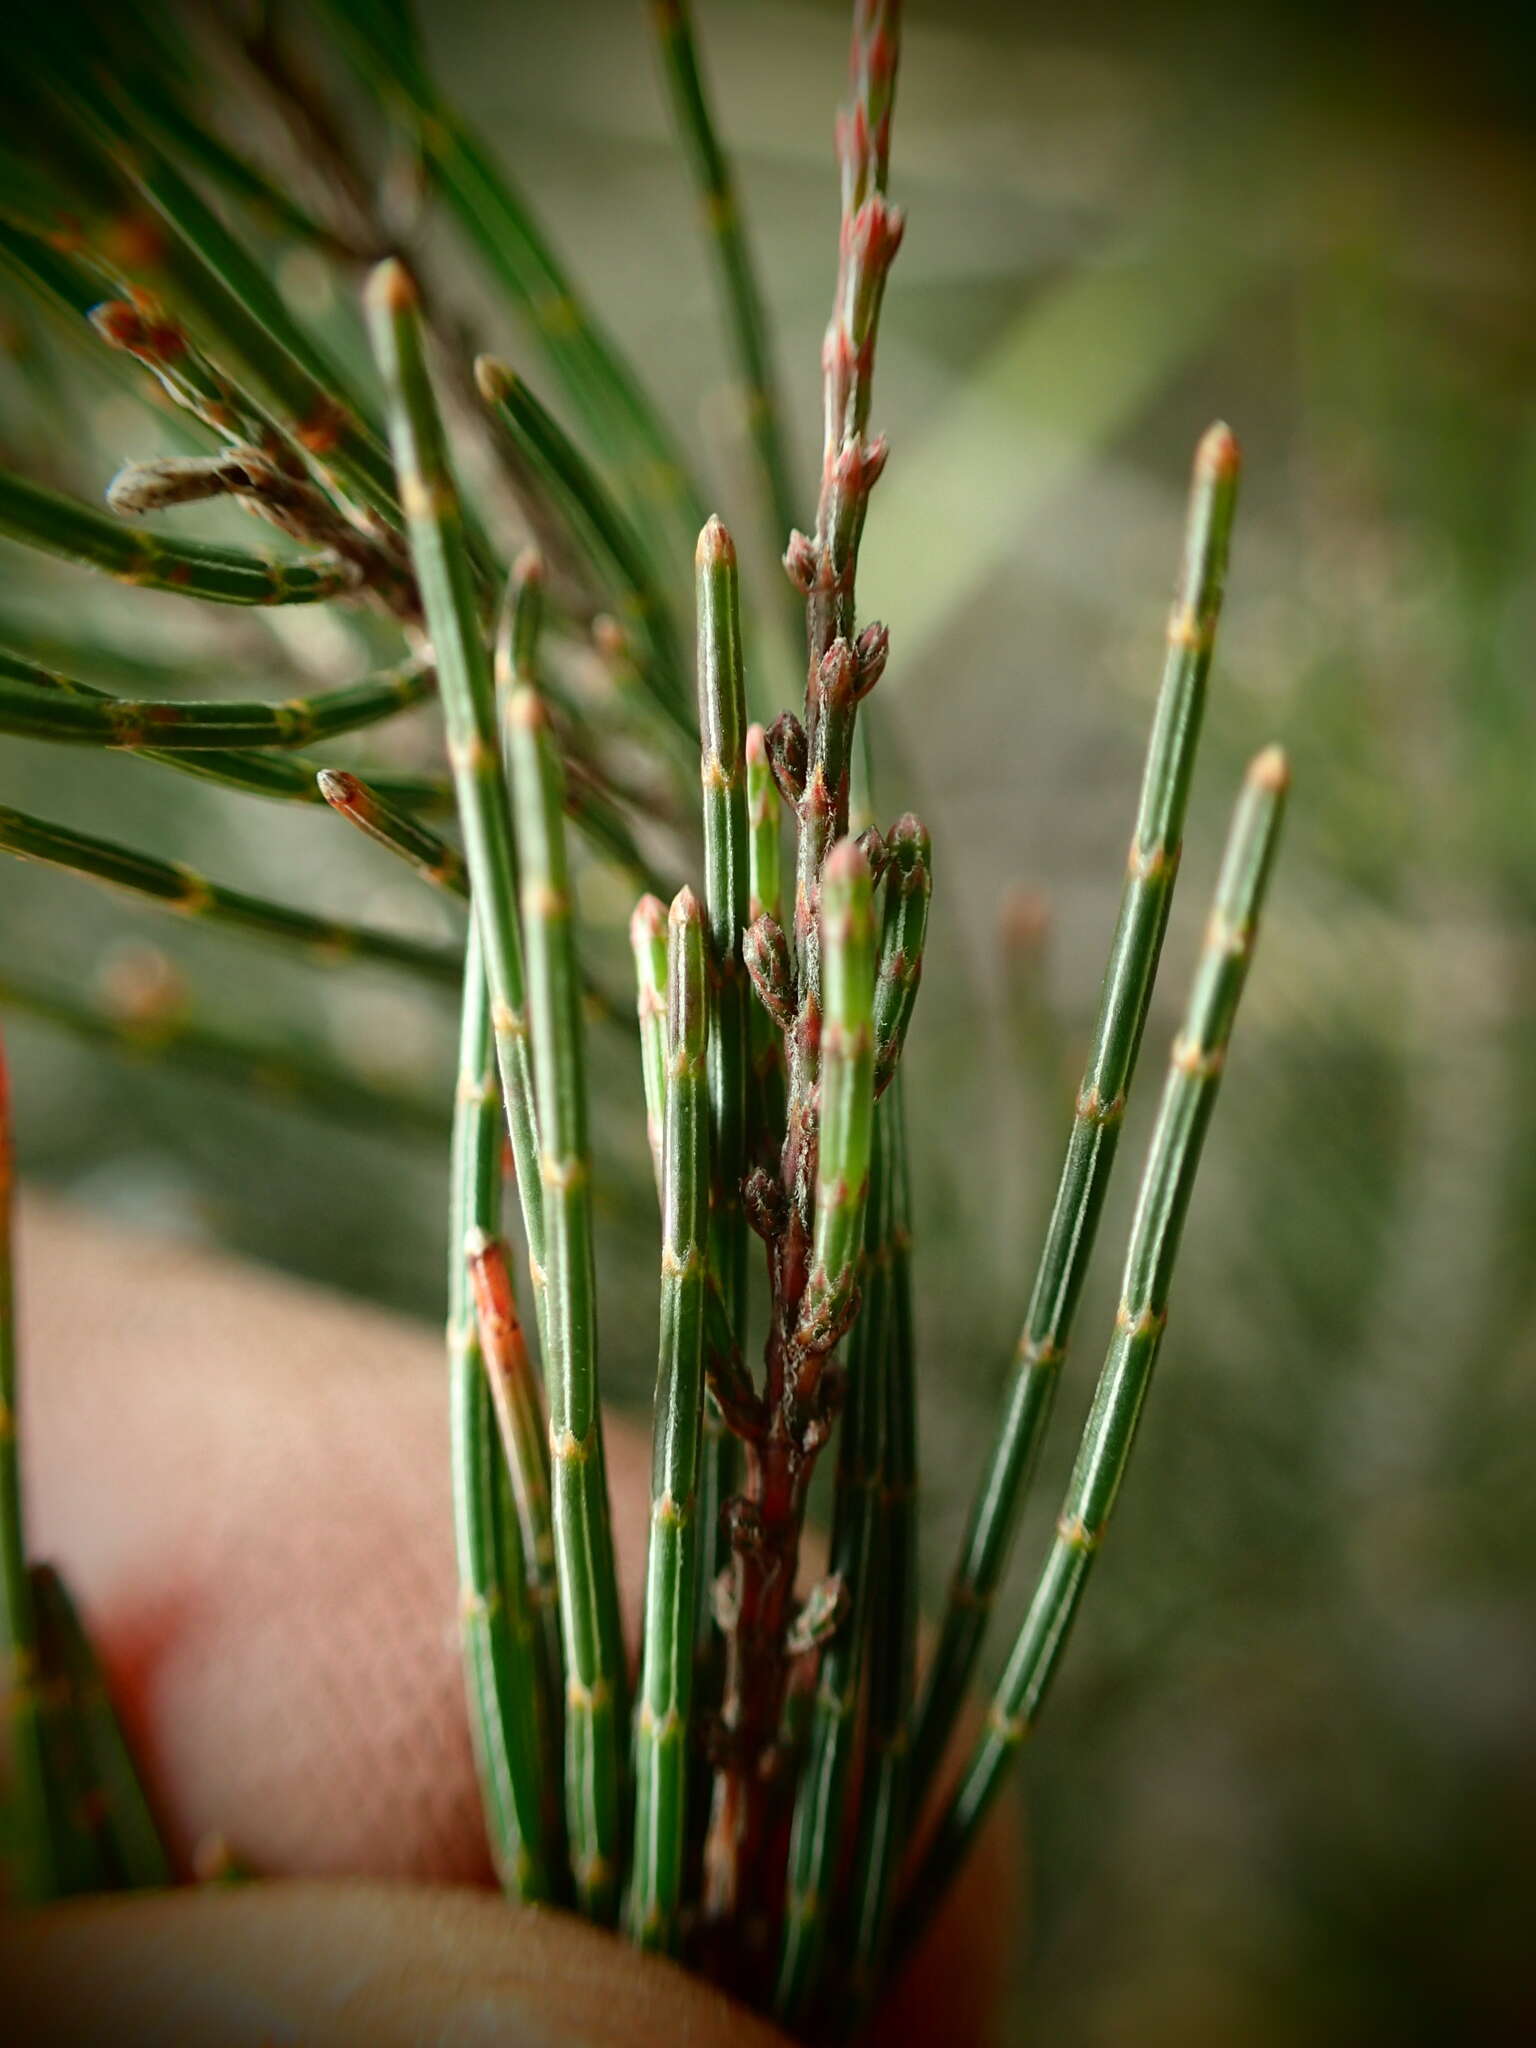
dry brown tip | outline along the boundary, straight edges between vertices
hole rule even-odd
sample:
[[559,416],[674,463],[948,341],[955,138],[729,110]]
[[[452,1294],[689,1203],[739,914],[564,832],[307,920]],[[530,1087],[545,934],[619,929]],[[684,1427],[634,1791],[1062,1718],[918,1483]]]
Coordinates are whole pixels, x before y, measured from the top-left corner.
[[1241,469],[1241,449],[1235,434],[1225,422],[1217,421],[1207,428],[1198,445],[1195,462],[1196,473],[1200,477],[1218,481],[1235,477]]
[[327,768],[318,771],[317,782],[321,792],[328,804],[340,807],[349,806],[356,802],[362,793],[361,785],[355,776],[346,771]]
[[655,894],[647,893],[638,900],[631,915],[630,934],[632,944],[637,945],[662,936],[666,929],[667,909]]
[[733,566],[736,560],[736,553],[731,536],[718,515],[712,515],[701,531],[696,550],[696,565],[701,568]]
[[537,547],[529,546],[518,553],[513,566],[513,580],[517,585],[544,584],[546,575],[544,559]]
[[376,266],[369,278],[366,291],[369,304],[387,313],[400,313],[419,305],[419,293],[414,279],[404,263],[398,257],[389,257]]
[[487,403],[496,404],[505,399],[516,382],[515,374],[509,367],[489,355],[483,354],[475,358],[473,369],[477,387]]
[[1290,771],[1287,757],[1279,744],[1272,744],[1261,751],[1250,764],[1246,778],[1252,787],[1276,793],[1284,792],[1289,787]]
[[678,926],[699,922],[703,916],[699,900],[691,888],[685,884],[674,897],[668,915],[669,925]]

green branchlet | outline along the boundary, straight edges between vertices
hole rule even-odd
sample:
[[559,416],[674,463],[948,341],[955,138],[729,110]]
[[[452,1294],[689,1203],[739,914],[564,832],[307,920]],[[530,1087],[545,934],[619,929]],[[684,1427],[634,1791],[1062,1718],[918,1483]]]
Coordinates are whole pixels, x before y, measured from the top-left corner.
[[909,813],[900,818],[884,840],[885,861],[881,887],[882,913],[874,1002],[876,1096],[882,1095],[896,1074],[921,977],[928,911],[931,894],[931,842],[921,822]]
[[1149,745],[1123,895],[1062,1173],[1017,1350],[1001,1428],[977,1491],[921,1708],[914,1746],[914,1797],[932,1781],[970,1679],[1049,1416],[1109,1181],[1167,924],[1223,586],[1239,470],[1239,447],[1229,429],[1219,423],[1207,431],[1196,452],[1180,577],[1169,625],[1167,656]]
[[1168,1301],[1182,1231],[1251,958],[1285,803],[1289,775],[1284,755],[1272,746],[1251,764],[1227,842],[1209,923],[1171,1063],[1138,1194],[1113,1334],[1041,1577],[992,1702],[983,1736],[932,1840],[903,1913],[903,1941],[920,1928],[973,1839],[1011,1760],[1037,1721],[1118,1497],[1167,1321]]
[[8,808],[0,808],[0,850],[98,880],[197,920],[303,948],[318,962],[368,961],[404,968],[451,985],[459,976],[459,960],[454,951],[316,915],[213,882],[187,867]]
[[634,1862],[626,1921],[641,1946],[670,1949],[676,1945],[685,1878],[686,1822],[696,1609],[700,1571],[699,1500],[703,1405],[703,1358],[707,1284],[711,1122],[705,1072],[710,1010],[704,912],[687,888],[675,898],[668,919],[666,1082],[663,1164],[660,1335],[654,1408],[651,1507],[644,1636],[635,1729]]
[[404,266],[392,258],[373,271],[367,292],[371,338],[388,397],[391,437],[411,548],[436,663],[477,923],[481,936],[518,1193],[530,1257],[537,1267],[543,1259],[543,1200],[532,1072],[527,1039],[522,941],[518,912],[516,855],[499,745],[491,668],[443,428],[425,365],[417,288]]
[[818,1164],[811,1270],[800,1312],[798,1339],[808,1351],[826,1351],[847,1323],[853,1307],[869,1180],[874,1098],[874,930],[870,866],[856,841],[844,840],[831,850],[822,873],[820,919],[823,976]]
[[322,602],[356,590],[359,578],[354,565],[335,559],[285,562],[232,548],[182,541],[134,530],[84,504],[7,472],[0,472],[0,536],[40,551],[100,570],[121,582],[211,602],[238,605],[266,605]]
[[501,1227],[501,1120],[488,998],[479,936],[472,933],[466,952],[459,1074],[455,1103],[449,1226],[448,1329],[453,1496],[460,1589],[460,1624],[471,1731],[493,1860],[503,1887],[516,1899],[554,1897],[556,1872],[541,1780],[546,1697],[541,1692],[536,1626],[520,1529],[502,1518],[497,1473],[501,1451],[493,1424],[492,1388],[471,1285],[470,1257]]
[[580,987],[565,846],[560,768],[544,707],[536,691],[521,685],[511,696],[506,717],[522,869],[520,901],[528,952],[530,1013],[545,1227],[543,1260],[545,1372],[553,1469],[554,1521],[566,1670],[566,1814],[576,1898],[591,1918],[611,1921],[618,1902],[626,1683],[598,1396],[591,1177]]
[[660,1200],[663,1194],[662,1151],[666,1098],[667,1044],[666,1040],[668,951],[666,907],[654,895],[641,897],[630,919],[629,934],[637,988],[636,1008],[639,1023],[647,1137]]

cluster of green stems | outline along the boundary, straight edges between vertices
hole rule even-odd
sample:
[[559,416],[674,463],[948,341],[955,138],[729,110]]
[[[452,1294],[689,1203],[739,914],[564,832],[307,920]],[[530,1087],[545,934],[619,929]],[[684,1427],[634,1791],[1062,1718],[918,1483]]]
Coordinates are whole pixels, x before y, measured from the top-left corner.
[[[924,962],[934,850],[918,817],[852,831],[850,789],[870,768],[869,702],[890,658],[889,634],[857,613],[859,545],[887,446],[870,428],[879,314],[904,223],[887,194],[900,25],[896,0],[855,0],[851,99],[837,129],[843,208],[834,306],[822,352],[824,444],[813,526],[789,533],[783,566],[805,623],[805,699],[767,725],[750,723],[737,547],[702,504],[657,414],[480,141],[442,97],[404,12],[379,0],[326,0],[341,45],[412,134],[433,187],[533,335],[576,433],[501,360],[459,361],[412,264],[392,254],[371,270],[365,301],[383,416],[318,349],[182,166],[250,196],[262,174],[186,114],[172,45],[126,61],[126,86],[77,81],[51,31],[32,64],[55,131],[0,227],[0,262],[160,384],[221,453],[135,466],[101,512],[21,477],[0,476],[0,533],[123,580],[217,603],[368,605],[402,634],[406,658],[352,686],[281,703],[128,699],[25,653],[0,654],[0,732],[120,753],[268,800],[323,803],[468,911],[463,943],[439,947],[278,904],[74,827],[0,809],[0,848],[323,959],[368,959],[453,988],[462,1007],[452,1141],[448,1306],[453,1484],[466,1695],[489,1840],[508,1894],[565,1905],[708,1970],[800,2031],[855,2022],[925,1927],[1044,1702],[1117,1498],[1161,1343],[1181,1231],[1250,957],[1285,796],[1285,762],[1271,748],[1249,770],[1143,1171],[1115,1324],[1055,1533],[973,1751],[953,1748],[1058,1386],[1136,1071],[1178,867],[1235,506],[1239,451],[1222,425],[1199,443],[1167,651],[1117,924],[1055,1200],[993,1443],[922,1683],[917,1647],[917,1314],[903,1058]],[[644,890],[631,920],[645,1122],[659,1209],[656,1373],[644,1615],[635,1670],[623,1639],[604,1447],[587,1021],[571,829]],[[26,1561],[16,1469],[7,1259],[0,1264],[0,1618],[12,1666],[6,1729],[14,1890],[26,1898],[166,1867],[63,1587]],[[683,0],[656,9],[658,48],[704,203],[767,513],[784,533],[793,496],[759,295]],[[644,731],[662,761],[697,748],[699,883],[670,897],[560,655],[603,635],[637,688],[618,732]],[[300,1098],[366,1120],[384,1112],[376,1089],[302,1059],[282,1061],[179,1015],[134,1025],[5,978],[0,995],[125,1046],[151,1042],[241,1081],[266,1071]],[[455,473],[443,401],[477,403],[510,483],[556,559],[525,552],[507,578]],[[449,778],[299,757],[436,698]],[[203,546],[123,521],[214,495],[233,496],[284,537],[279,553]],[[112,1825],[92,1848],[70,1838],[57,1789],[71,1771],[113,1779]],[[807,1585],[801,1543],[813,1473],[836,1439],[829,1569]],[[669,573],[684,533],[694,546],[694,686]],[[312,222],[271,193],[277,218],[335,250],[362,231]],[[74,1672],[53,1738],[37,1676]]]

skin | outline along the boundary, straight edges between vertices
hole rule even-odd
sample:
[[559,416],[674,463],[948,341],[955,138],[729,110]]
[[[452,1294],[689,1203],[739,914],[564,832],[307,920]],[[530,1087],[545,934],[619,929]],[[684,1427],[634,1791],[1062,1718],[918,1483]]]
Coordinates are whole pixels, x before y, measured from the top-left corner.
[[[457,1644],[442,1351],[432,1332],[186,1244],[138,1235],[35,1200],[23,1207],[19,1247],[25,1470],[32,1551],[61,1565],[91,1628],[175,1858],[188,1875],[219,1841],[251,1872],[306,1882],[64,1907],[27,1923],[24,1940],[0,1934],[0,1981],[41,2040],[95,2039],[98,2013],[117,2039],[344,2042],[453,2041],[756,2043],[777,2037],[683,1974],[561,1914],[513,1910],[479,1891],[490,1879],[465,1720]],[[877,2023],[882,2042],[990,2040],[1024,1926],[1016,1826],[1003,1812]],[[638,1428],[620,1424],[608,1444],[627,1631],[633,1645],[644,1564],[649,1449]],[[440,1887],[429,1895],[400,1890],[400,1879]]]

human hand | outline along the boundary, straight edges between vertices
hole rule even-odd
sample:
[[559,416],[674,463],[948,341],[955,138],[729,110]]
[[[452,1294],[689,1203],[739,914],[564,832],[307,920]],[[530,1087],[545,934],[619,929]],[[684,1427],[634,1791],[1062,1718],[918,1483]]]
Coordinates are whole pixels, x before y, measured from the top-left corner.
[[[458,1665],[443,1353],[431,1333],[360,1305],[174,1242],[133,1235],[36,1202],[24,1208],[20,1238],[24,1443],[31,1549],[61,1567],[87,1618],[175,1859],[185,1874],[214,1840],[260,1877],[405,1880],[445,1887],[491,1883]],[[177,1900],[70,1908],[16,1947],[28,1983],[55,2003],[91,1997],[124,2042],[126,1987],[158,1984],[197,2025],[177,2036],[162,2013],[144,2039],[244,2039],[638,2041],[675,2036],[700,2044],[774,2038],[708,1989],[573,1919],[461,1894],[258,1885]],[[992,1829],[877,2022],[883,2042],[983,2040],[1022,1926],[1016,1837],[1005,1819]],[[607,1434],[622,1591],[632,1642],[643,1584],[648,1450],[640,1430],[621,1420]]]

